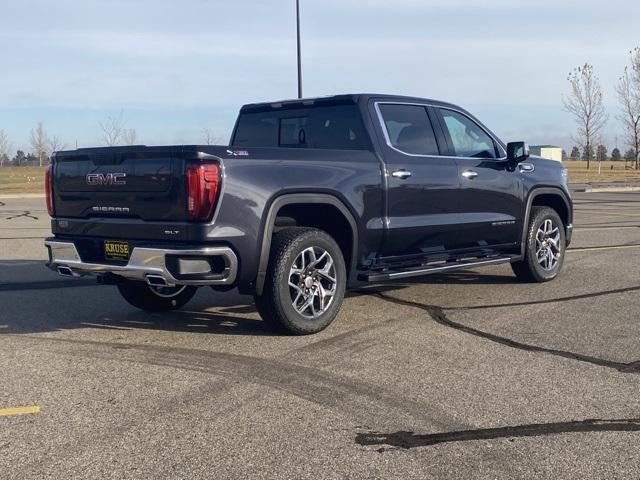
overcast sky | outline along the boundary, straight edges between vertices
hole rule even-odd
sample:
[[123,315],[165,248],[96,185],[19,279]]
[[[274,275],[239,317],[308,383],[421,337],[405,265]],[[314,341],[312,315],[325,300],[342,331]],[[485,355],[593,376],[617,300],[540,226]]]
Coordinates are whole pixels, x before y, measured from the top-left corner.
[[[98,123],[108,115],[123,111],[129,128],[136,128],[141,144],[202,143],[201,128],[211,127],[227,142],[238,108],[244,103],[295,97],[295,0],[0,0],[0,125],[17,147],[27,148],[29,130],[40,120],[51,135],[59,135],[69,146],[98,144],[100,135]],[[631,0],[394,0],[301,0],[303,42],[304,96],[354,92],[398,93],[447,100],[468,108],[505,139],[568,145],[575,125],[561,107],[561,94],[567,91],[567,72],[586,61],[594,65],[603,85],[610,119],[606,141],[613,147],[618,127],[613,87],[627,63],[629,50],[640,45],[640,1]]]

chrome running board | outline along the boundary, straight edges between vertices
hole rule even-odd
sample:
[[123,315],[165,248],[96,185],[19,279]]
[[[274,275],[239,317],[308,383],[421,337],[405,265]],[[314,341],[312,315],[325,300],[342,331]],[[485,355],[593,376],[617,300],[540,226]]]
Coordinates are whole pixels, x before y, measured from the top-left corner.
[[479,260],[477,259],[465,261],[454,261],[442,265],[427,267],[421,267],[395,270],[391,269],[383,271],[363,272],[358,275],[358,279],[367,282],[375,282],[389,280],[406,278],[464,269],[481,266],[495,265],[499,264],[508,263],[515,259],[515,257],[509,256],[501,256],[497,257]]

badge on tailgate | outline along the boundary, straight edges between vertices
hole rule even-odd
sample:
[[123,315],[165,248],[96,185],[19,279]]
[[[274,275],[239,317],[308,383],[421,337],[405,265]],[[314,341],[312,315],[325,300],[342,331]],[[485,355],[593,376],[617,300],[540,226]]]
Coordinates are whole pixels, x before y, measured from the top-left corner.
[[120,261],[128,261],[130,256],[130,247],[128,241],[112,240],[104,240],[104,256],[105,260]]

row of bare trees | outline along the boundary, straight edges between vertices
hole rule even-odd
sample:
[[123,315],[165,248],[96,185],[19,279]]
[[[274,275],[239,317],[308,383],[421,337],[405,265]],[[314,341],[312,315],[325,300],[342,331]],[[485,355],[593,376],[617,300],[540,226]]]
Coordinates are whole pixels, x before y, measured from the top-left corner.
[[63,150],[66,148],[66,144],[56,135],[49,137],[44,128],[42,122],[39,122],[34,130],[33,128],[30,133],[30,143],[33,150],[33,154],[38,158],[39,164],[42,167],[47,162],[52,151]]
[[105,121],[99,123],[99,126],[102,133],[101,136],[101,143],[106,146],[127,145],[135,145],[137,141],[137,133],[135,129],[130,128],[126,128],[126,124],[122,110],[117,116],[108,115]]
[[[33,154],[38,160],[39,165],[41,166],[48,162],[50,153],[57,150],[62,150],[66,148],[66,144],[56,135],[49,137],[46,132],[41,122],[37,124],[36,128],[31,130],[30,135],[30,144],[33,150]],[[0,130],[0,168],[10,161],[10,156],[13,146],[4,130]]]
[[636,170],[639,166],[640,156],[640,46],[630,52],[631,65],[626,67],[622,76],[619,80],[616,86],[616,93],[621,107],[621,111],[618,118],[624,126],[627,144],[634,150],[635,156]]
[[[100,122],[99,126],[102,133],[101,138],[102,144],[106,146],[125,145],[135,145],[137,141],[137,134],[136,129],[126,128],[126,123],[122,110],[118,116],[108,116],[104,122]],[[205,127],[201,129],[201,137],[205,145],[212,145],[221,143],[223,140],[221,136],[217,136],[213,128]]]
[[12,149],[12,145],[9,140],[4,130],[0,130],[0,167],[4,166],[5,163],[9,161],[9,156]]
[[[577,134],[574,139],[582,148],[585,153],[588,170],[595,151],[594,145],[602,144],[602,132],[609,118],[605,110],[601,85],[592,65],[586,63],[569,73],[568,80],[570,87],[569,94],[562,98],[564,109],[573,116],[577,125]],[[615,90],[620,107],[620,112],[617,116],[624,128],[624,135],[625,143],[633,150],[635,162],[635,168],[639,169],[640,157],[640,46],[630,52],[630,65],[626,67],[624,72],[616,85]]]
[[[41,166],[48,163],[52,152],[66,149],[67,145],[57,135],[49,136],[44,127],[43,123],[39,122],[35,128],[31,130],[29,139],[32,150],[31,156],[25,156],[23,151],[19,151],[14,158],[20,159],[36,157],[36,163]],[[137,129],[126,128],[126,122],[122,111],[117,115],[108,115],[105,120],[99,123],[99,128],[101,132],[100,143],[105,146],[128,145],[134,145],[138,142]],[[10,162],[13,146],[4,130],[0,130],[0,167]],[[217,136],[212,128],[206,127],[201,129],[202,142],[207,145],[221,144],[223,137]],[[20,163],[18,160],[13,163]]]

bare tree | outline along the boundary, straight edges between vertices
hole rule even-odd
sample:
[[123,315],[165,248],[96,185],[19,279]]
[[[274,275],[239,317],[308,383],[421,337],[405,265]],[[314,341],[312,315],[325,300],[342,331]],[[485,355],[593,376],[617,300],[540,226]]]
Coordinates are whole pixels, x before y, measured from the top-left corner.
[[36,128],[31,130],[30,135],[30,143],[33,149],[35,155],[38,157],[40,166],[43,166],[44,159],[48,158],[49,152],[49,140],[43,126],[42,122],[39,122]]
[[[566,111],[572,114],[578,126],[576,141],[580,143],[586,152],[593,152],[594,139],[600,133],[609,118],[604,109],[602,89],[599,80],[595,74],[592,65],[586,63],[582,66],[578,67],[569,73],[568,79],[570,86],[570,92],[568,96],[563,96],[562,100]],[[587,169],[590,168],[591,155],[587,155]]]
[[6,134],[4,130],[0,130],[0,167],[4,167],[4,162],[9,160],[10,152],[12,148],[12,144],[10,143]]
[[125,129],[122,134],[123,140],[125,145],[135,145],[137,141],[137,133],[135,129]]
[[54,135],[50,140],[49,142],[49,146],[52,153],[53,152],[67,149],[67,144],[61,140],[58,136]]
[[125,122],[122,110],[118,116],[114,116],[108,115],[105,121],[98,123],[102,132],[102,136],[101,141],[104,146],[113,146],[118,144],[124,133],[124,126]]
[[639,169],[640,145],[640,48],[637,48],[631,52],[631,70],[627,67],[615,88],[620,105],[621,113],[617,117],[625,127],[626,143],[634,150],[635,168]]
[[213,145],[218,144],[222,142],[222,137],[216,136],[214,129],[207,127],[201,128],[201,131],[203,140],[205,145]]

